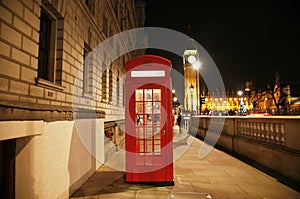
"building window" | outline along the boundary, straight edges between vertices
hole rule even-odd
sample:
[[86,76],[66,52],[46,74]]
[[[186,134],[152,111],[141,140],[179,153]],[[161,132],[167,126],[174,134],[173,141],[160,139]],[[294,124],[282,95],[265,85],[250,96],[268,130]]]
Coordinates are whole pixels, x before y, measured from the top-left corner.
[[[38,66],[38,73],[37,84],[41,86],[51,87],[51,88],[60,90],[64,89],[60,86],[62,81],[62,58],[63,48],[62,50],[63,32],[64,32],[63,27],[64,22],[62,17],[55,11],[53,7],[47,7],[42,5],[41,9],[40,22],[39,43]],[[50,12],[51,9],[54,13]]]
[[102,75],[102,101],[107,103],[111,103],[112,102],[113,94],[113,74],[112,69],[106,68]]
[[121,96],[120,89],[120,80],[118,76],[117,78],[116,85],[117,83],[116,88],[117,101],[117,105],[121,104],[120,103],[120,94]]
[[123,108],[125,105],[125,98],[127,97],[123,96],[125,95],[125,87],[123,85],[122,90],[123,94],[122,97],[123,95],[122,103]]
[[83,94],[86,95],[92,96],[93,94],[93,54],[89,52],[93,51],[92,50],[88,44],[86,43],[85,42],[83,52],[84,50],[83,59]]
[[107,78],[107,69],[105,69],[102,75],[102,100],[103,102],[107,102],[107,88],[108,90],[107,81],[108,83]]
[[[113,24],[111,22],[110,27],[110,29],[109,36],[113,36],[114,32],[113,31]],[[111,41],[113,41],[112,39]]]
[[119,9],[119,4],[118,0],[115,0],[114,3],[114,11],[117,18],[118,20],[119,15],[119,11],[118,13]]
[[107,25],[108,21],[106,16],[104,14],[102,24],[102,31],[107,37]]
[[94,0],[85,0],[85,3],[91,12],[92,13],[94,14]]
[[40,20],[40,30],[39,47],[38,68],[38,77],[53,82],[54,80],[55,56],[54,58],[55,52],[55,35],[53,30],[55,30],[55,24],[51,18],[42,10]]
[[111,69],[109,71],[109,102],[112,102],[113,94],[113,73]]

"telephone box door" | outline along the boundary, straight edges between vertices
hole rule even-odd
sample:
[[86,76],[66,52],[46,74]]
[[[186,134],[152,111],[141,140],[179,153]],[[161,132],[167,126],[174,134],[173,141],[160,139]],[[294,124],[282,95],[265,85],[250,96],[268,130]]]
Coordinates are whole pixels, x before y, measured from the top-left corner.
[[[156,81],[151,81],[151,77],[145,78],[143,73],[143,78],[140,79],[135,76],[126,77],[126,99],[128,96],[128,107],[126,107],[126,181],[129,182],[161,182],[173,184],[173,146],[172,115],[171,98],[170,77],[161,78],[157,78]],[[149,71],[152,68],[139,68],[139,70],[145,70]],[[137,78],[134,82],[130,81],[133,78]],[[148,74],[152,74],[150,71]]]

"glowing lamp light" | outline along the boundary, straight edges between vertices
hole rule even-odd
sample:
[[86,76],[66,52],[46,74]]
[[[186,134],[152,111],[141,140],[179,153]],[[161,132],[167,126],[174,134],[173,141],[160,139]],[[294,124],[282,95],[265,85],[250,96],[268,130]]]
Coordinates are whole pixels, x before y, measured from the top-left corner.
[[194,55],[190,55],[187,60],[188,60],[189,63],[194,64],[196,61],[197,60],[195,56]]
[[243,91],[238,91],[237,95],[238,94],[240,96],[244,95],[243,94]]
[[199,70],[202,64],[200,61],[196,61],[193,63],[193,67],[198,70],[198,68]]

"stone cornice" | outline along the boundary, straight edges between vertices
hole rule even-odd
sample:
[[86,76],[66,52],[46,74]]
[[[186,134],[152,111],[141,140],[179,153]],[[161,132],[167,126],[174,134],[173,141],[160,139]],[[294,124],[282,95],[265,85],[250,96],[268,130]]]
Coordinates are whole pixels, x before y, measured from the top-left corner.
[[71,120],[85,118],[105,118],[105,111],[99,110],[88,109],[80,108],[75,108],[62,106],[48,105],[35,104],[31,103],[19,102],[0,100],[0,121],[19,120],[39,120],[50,121]]

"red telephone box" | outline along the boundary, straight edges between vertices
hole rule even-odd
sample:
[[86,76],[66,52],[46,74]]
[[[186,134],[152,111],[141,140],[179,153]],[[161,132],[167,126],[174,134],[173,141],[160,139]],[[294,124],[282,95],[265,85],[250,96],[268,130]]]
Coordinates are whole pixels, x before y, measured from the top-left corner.
[[151,55],[144,55],[135,58],[125,63],[126,73],[125,87],[126,97],[125,113],[126,125],[125,129],[126,133],[125,139],[126,151],[126,182],[166,183],[172,185],[174,184],[173,169],[173,137],[172,106],[172,87],[170,73],[172,65],[169,60],[159,56]]

